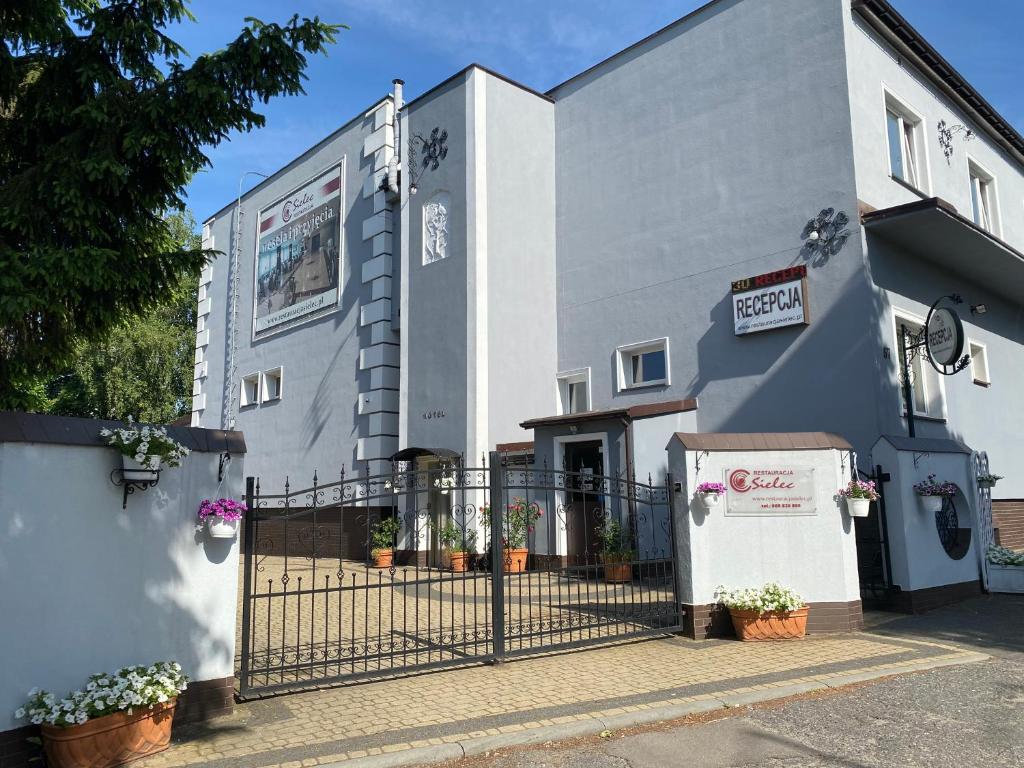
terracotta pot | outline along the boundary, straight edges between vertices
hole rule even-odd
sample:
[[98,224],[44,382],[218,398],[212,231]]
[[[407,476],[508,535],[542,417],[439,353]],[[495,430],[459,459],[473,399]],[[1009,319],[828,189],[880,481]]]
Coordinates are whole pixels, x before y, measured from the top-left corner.
[[390,568],[393,563],[393,551],[389,549],[384,549],[380,550],[373,550],[371,554],[374,568]]
[[623,583],[632,581],[632,563],[628,562],[608,562],[604,563],[604,579],[606,583]]
[[526,571],[526,564],[529,551],[525,548],[517,548],[513,549],[505,549],[503,560],[503,572],[508,573],[520,573]]
[[83,724],[64,728],[47,725],[41,725],[42,740],[48,767],[53,768],[109,768],[155,754],[167,748],[170,741],[172,722],[176,699],[166,703],[136,710],[130,715],[120,712],[90,720]]
[[466,571],[469,557],[468,552],[449,552],[450,569],[451,571],[460,573]]
[[788,612],[766,612],[748,611],[729,609],[730,614],[737,637],[743,641],[755,641],[793,639],[805,637],[808,612],[808,605]]

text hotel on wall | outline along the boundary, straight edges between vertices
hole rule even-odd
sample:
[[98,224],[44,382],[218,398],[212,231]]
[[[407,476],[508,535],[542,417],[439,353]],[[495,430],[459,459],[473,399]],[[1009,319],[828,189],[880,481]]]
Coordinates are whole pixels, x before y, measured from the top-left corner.
[[809,323],[809,310],[807,296],[807,268],[801,265],[732,282],[733,311],[735,334],[742,335],[795,325],[805,325]]
[[301,319],[335,309],[340,301],[342,165],[338,164],[323,172],[271,205],[261,210],[258,217],[257,248],[255,275],[253,336],[257,338]]

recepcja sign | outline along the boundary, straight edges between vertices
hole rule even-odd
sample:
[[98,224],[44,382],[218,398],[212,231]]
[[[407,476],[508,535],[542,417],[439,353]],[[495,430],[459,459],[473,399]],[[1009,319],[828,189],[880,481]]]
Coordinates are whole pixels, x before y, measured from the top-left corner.
[[735,334],[742,335],[784,327],[809,323],[809,310],[807,298],[807,268],[801,265],[732,282],[733,313]]
[[811,515],[816,513],[814,478],[814,470],[810,468],[746,466],[724,469],[726,514],[738,515]]

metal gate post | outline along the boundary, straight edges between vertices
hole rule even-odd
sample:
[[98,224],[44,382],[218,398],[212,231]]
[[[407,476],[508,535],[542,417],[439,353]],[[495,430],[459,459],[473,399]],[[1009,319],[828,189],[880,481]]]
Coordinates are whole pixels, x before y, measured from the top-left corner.
[[675,510],[675,488],[672,473],[667,473],[665,479],[665,485],[667,496],[670,532],[671,559],[672,569],[674,609],[673,625],[682,628],[681,594],[680,583],[680,567],[677,544],[677,532]]
[[239,693],[244,696],[248,692],[250,685],[251,641],[250,631],[251,625],[251,600],[253,564],[255,545],[254,537],[255,519],[255,477],[249,476],[246,480],[245,502],[246,510],[243,520],[244,567],[242,613],[241,656],[239,682]]
[[502,530],[506,511],[502,478],[503,469],[500,454],[496,451],[489,454],[489,471],[491,570],[492,593],[491,618],[493,641],[493,654],[492,663],[499,664],[503,662],[505,654],[505,640],[504,591]]

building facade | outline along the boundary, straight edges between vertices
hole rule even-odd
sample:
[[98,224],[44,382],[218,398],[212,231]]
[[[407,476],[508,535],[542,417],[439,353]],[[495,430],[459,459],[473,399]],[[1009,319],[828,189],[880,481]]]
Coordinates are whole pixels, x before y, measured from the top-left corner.
[[[249,448],[247,467],[262,478],[383,470],[400,450],[445,451],[476,458],[503,444],[557,464],[583,460],[555,438],[597,423],[606,445],[597,472],[665,473],[665,445],[672,432],[830,432],[848,439],[865,471],[879,437],[908,433],[901,379],[900,328],[918,334],[934,302],[956,294],[970,361],[957,375],[942,375],[920,353],[909,363],[914,428],[918,437],[953,440],[987,453],[992,471],[1007,475],[993,493],[997,500],[1024,499],[1020,441],[1024,418],[1015,383],[1024,378],[1024,139],[883,0],[717,0],[543,94],[474,64],[405,104],[400,87],[205,222],[203,243],[224,253],[203,273],[192,424],[242,430]],[[643,439],[650,417],[673,423]]]

